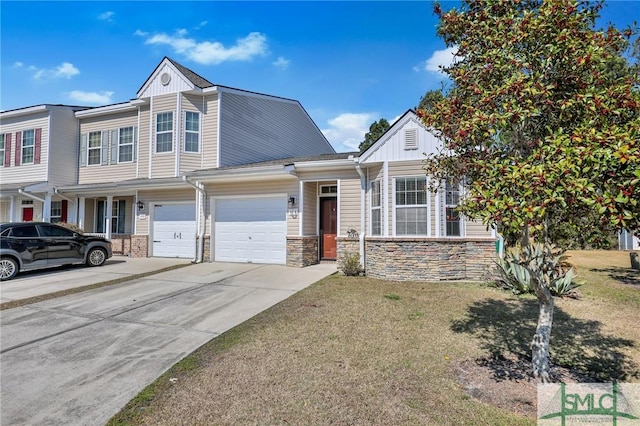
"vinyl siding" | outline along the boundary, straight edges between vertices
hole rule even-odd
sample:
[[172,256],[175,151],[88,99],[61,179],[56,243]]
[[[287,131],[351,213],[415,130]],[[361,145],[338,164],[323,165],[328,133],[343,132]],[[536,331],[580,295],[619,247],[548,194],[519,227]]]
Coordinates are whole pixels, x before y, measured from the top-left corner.
[[[258,180],[250,182],[229,183],[209,185],[205,187],[208,197],[239,196],[246,196],[247,198],[263,196],[271,194],[280,195],[285,195],[288,200],[288,196],[295,196],[299,201],[299,188],[297,180],[292,180],[281,181]],[[299,223],[299,217],[294,219],[287,213],[287,235],[298,235]],[[213,212],[209,212],[207,220],[207,229],[211,229],[211,223]]]
[[[78,142],[79,138],[78,123],[75,117],[73,110],[66,108],[57,108],[53,107],[51,111],[51,134],[49,138],[49,150],[48,157],[42,156],[40,161],[53,165],[49,169],[49,182],[53,185],[71,185],[77,183],[78,177],[78,170],[76,161],[78,154]],[[64,164],[64,168],[59,166]]]
[[492,233],[491,229],[487,230],[485,225],[478,221],[465,220],[465,227],[466,231],[465,236],[468,237],[488,237],[488,238],[492,237]]
[[202,130],[202,162],[199,168],[202,169],[208,169],[218,167],[218,107],[219,109],[218,94],[214,95],[210,95],[206,97],[205,116],[203,117]]
[[[381,204],[384,199],[384,192],[386,189],[386,183],[383,176],[384,170],[382,165],[374,165],[376,166],[369,167],[365,173],[367,177],[367,182],[365,202],[365,219],[366,235],[369,236],[371,235],[371,195],[370,187],[373,180],[380,180],[381,186]],[[384,212],[383,205],[381,205],[381,217],[384,222]],[[382,229],[382,235],[384,235],[384,229]]]
[[10,214],[11,206],[10,200],[6,199],[0,199],[0,222],[9,222],[10,218]]
[[[180,173],[201,169],[203,162],[203,133],[206,108],[205,99],[200,95],[196,95],[182,94],[182,110],[180,113],[181,126],[180,124],[179,145],[181,150],[180,163]],[[186,113],[187,111],[200,113],[199,153],[185,152],[184,148],[186,123]]]
[[317,218],[318,182],[305,182],[304,187],[303,225],[303,229],[302,231],[304,236],[310,236],[317,235]]
[[317,127],[298,103],[293,101],[275,99],[257,95],[221,92],[221,110],[220,137],[221,151],[220,166],[230,166],[282,158],[332,153],[333,150]]
[[[49,140],[50,134],[48,112],[35,113],[28,117],[23,116],[5,119],[4,117],[0,124],[0,133],[12,133],[11,146],[11,163],[10,167],[0,167],[0,181],[3,183],[14,183],[44,181],[48,180],[48,176]],[[41,160],[40,164],[20,164],[20,166],[15,166],[16,132],[26,130],[35,129],[42,128],[41,143]]]
[[[394,208],[394,200],[395,196],[394,189],[394,177],[401,177],[422,176],[427,175],[422,167],[423,164],[421,160],[412,160],[414,161],[400,162],[388,162],[388,171],[389,175],[386,180],[385,183],[388,193],[387,207],[388,215],[387,219],[388,223],[389,235],[394,236],[394,219],[395,215]],[[435,220],[434,210],[430,209],[428,213],[431,219],[432,226]]]
[[361,211],[360,206],[361,194],[360,189],[361,185],[359,176],[357,179],[341,179],[339,182],[339,200],[338,207],[340,218],[340,229],[338,232],[339,236],[346,236],[348,228],[352,227],[361,233],[360,224]]
[[136,176],[139,178],[149,178],[150,144],[150,126],[151,120],[150,109],[150,105],[142,105],[139,110],[140,120],[139,118],[138,139],[138,156]]
[[[114,142],[110,140],[107,152],[108,157],[107,164],[101,165],[88,165],[84,167],[79,167],[79,173],[78,184],[100,183],[105,181],[114,182],[136,178],[136,162],[123,163],[117,164],[111,164],[111,147]],[[80,120],[80,135],[86,134],[90,132],[104,131],[109,132],[123,127],[138,126],[138,117],[137,110],[123,112],[95,117],[88,117]],[[138,144],[140,139],[140,135],[138,135]]]
[[[177,175],[175,166],[176,156],[176,145],[179,140],[178,130],[183,127],[178,125],[177,94],[173,94],[158,96],[153,99],[153,110],[151,116],[151,124],[152,134],[150,139],[152,156],[151,178],[173,177]],[[156,113],[173,112],[173,143],[171,152],[155,153]]]

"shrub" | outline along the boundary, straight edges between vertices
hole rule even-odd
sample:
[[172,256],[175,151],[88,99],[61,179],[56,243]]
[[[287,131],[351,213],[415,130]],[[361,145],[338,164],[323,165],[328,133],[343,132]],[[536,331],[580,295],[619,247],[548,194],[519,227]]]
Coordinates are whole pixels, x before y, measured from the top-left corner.
[[[531,276],[520,257],[517,251],[514,250],[505,254],[505,258],[497,261],[499,275],[495,281],[497,286],[510,291],[517,295],[524,294],[534,294],[534,290],[531,283]],[[555,256],[552,261],[553,268],[549,276],[549,288],[552,295],[560,297],[569,295],[582,284],[576,281],[576,271],[566,260],[565,256]],[[535,259],[541,262],[543,258],[542,245],[538,245],[535,249],[541,253],[536,253]]]
[[77,225],[73,223],[63,222],[58,222],[57,225],[64,227],[76,233],[81,234],[83,233],[83,230]]
[[352,252],[347,252],[342,255],[338,265],[338,269],[342,271],[344,275],[349,276],[358,276],[363,274],[364,270],[360,262],[359,254]]

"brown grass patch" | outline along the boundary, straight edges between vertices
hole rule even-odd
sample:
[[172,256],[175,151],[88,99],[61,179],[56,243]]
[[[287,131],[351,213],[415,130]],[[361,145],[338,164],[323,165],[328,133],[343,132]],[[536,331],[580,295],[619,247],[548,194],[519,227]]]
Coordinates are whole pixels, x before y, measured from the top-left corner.
[[[315,424],[365,424],[514,425],[535,423],[535,384],[528,379],[528,345],[536,319],[536,299],[518,298],[492,288],[462,283],[394,283],[359,277],[332,276],[297,294],[208,343],[157,380],[111,420],[110,424]],[[614,311],[609,301],[588,295],[579,299],[560,300],[552,340],[552,360],[562,375],[593,372],[604,380],[608,375],[633,381],[640,359],[637,300],[640,293],[629,287],[636,295],[626,295],[630,302],[616,302]],[[577,262],[582,274],[590,268]]]

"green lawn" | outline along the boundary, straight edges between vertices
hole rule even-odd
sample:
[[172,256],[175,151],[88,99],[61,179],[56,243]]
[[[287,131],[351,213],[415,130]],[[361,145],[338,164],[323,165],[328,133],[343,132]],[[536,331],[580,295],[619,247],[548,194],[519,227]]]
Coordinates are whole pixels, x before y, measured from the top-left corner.
[[[478,360],[497,359],[523,362],[528,356],[528,345],[536,324],[537,304],[532,297],[517,297],[487,286],[462,283],[399,283],[334,275],[321,281],[206,344],[166,373],[129,403],[109,424],[288,424],[305,425],[340,424],[535,425],[535,415],[515,413],[522,389],[535,394],[535,383],[527,381],[526,370],[506,380],[497,372],[476,378],[468,368],[478,371]],[[580,290],[581,298],[558,300],[552,340],[552,362],[603,380],[615,379],[638,382],[640,359],[640,285],[638,273],[629,270],[629,252],[573,252],[571,260],[579,267],[580,278],[589,280]],[[493,382],[494,397],[502,402],[502,409],[478,399],[468,381],[482,383]],[[458,379],[465,375],[466,384]]]

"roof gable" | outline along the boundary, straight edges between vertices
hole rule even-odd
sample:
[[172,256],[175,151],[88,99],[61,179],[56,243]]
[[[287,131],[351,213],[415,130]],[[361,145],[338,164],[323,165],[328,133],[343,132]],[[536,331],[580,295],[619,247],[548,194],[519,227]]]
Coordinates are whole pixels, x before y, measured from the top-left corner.
[[426,158],[424,154],[436,153],[442,145],[441,141],[437,138],[427,129],[413,110],[408,110],[372,145],[360,155],[359,160],[361,164],[374,163],[389,161],[416,160],[422,160]]
[[208,81],[194,72],[165,56],[163,59],[144,83],[137,93],[137,98],[145,98],[165,94],[196,90],[214,86]]

